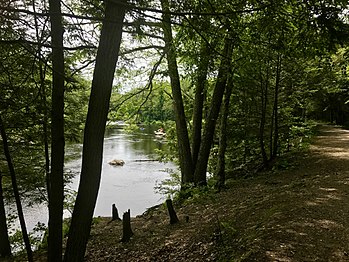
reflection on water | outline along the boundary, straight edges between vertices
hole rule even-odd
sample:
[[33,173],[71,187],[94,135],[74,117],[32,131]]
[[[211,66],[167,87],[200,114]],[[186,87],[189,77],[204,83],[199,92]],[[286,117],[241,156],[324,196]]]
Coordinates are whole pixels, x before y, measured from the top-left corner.
[[[155,158],[155,149],[165,149],[164,141],[155,138],[150,129],[141,130],[134,134],[128,134],[122,129],[114,129],[106,131],[106,137],[104,141],[104,148],[101,183],[94,216],[111,216],[111,206],[115,202],[121,216],[123,211],[131,210],[131,216],[135,216],[143,213],[146,209],[163,201],[163,196],[153,191],[156,183],[169,177],[168,169],[176,169],[172,163],[161,163],[157,161],[148,161]],[[66,148],[66,153],[69,157],[69,161],[65,165],[66,171],[77,174],[70,185],[67,186],[77,191],[79,180],[79,175],[81,164],[81,157],[82,145],[73,145]],[[30,231],[38,221],[47,224],[47,209],[45,205],[33,208],[26,208],[25,212],[28,228]],[[114,159],[119,159],[125,161],[125,166],[112,166],[107,163]]]

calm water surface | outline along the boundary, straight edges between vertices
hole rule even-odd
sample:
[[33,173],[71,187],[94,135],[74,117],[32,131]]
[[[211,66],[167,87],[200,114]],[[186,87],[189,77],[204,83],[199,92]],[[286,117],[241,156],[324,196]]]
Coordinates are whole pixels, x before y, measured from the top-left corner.
[[[169,177],[169,171],[177,169],[173,163],[161,163],[157,161],[148,161],[156,158],[155,149],[165,149],[165,141],[155,137],[151,129],[140,130],[133,134],[128,134],[122,129],[113,129],[107,131],[104,142],[104,148],[101,183],[94,216],[111,216],[111,207],[114,202],[119,210],[119,216],[130,208],[132,217],[141,214],[148,208],[164,201],[163,196],[155,192],[154,187],[161,181]],[[77,174],[70,185],[67,186],[72,189],[77,190],[80,176],[82,145],[76,144],[77,145],[67,146],[66,152],[70,160],[66,162],[65,166],[66,170]],[[31,230],[38,221],[45,223],[47,226],[47,219],[48,215],[46,206],[37,206],[32,208],[26,208],[25,212],[28,229]],[[112,166],[107,163],[114,159],[119,159],[125,161],[125,166]],[[67,211],[64,216],[70,216]]]

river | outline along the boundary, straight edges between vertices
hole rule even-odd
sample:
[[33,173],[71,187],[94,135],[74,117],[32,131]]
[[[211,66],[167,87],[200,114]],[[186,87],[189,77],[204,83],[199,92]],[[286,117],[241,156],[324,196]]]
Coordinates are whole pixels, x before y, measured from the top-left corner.
[[[141,215],[148,208],[164,201],[164,196],[156,192],[154,188],[157,184],[165,179],[169,178],[169,172],[175,170],[176,166],[171,163],[163,163],[156,161],[152,161],[156,156],[156,149],[163,149],[166,147],[165,140],[155,136],[151,128],[140,129],[132,134],[128,134],[123,128],[115,128],[107,130],[104,141],[104,147],[101,182],[100,188],[94,213],[94,216],[111,216],[111,208],[113,203],[115,203],[119,211],[120,218],[127,209],[131,209],[131,216]],[[77,190],[80,176],[82,144],[75,144],[66,146],[66,153],[69,159],[65,165],[65,171],[76,174],[67,188]],[[31,231],[38,222],[47,224],[48,215],[46,205],[39,205],[41,206],[25,207],[24,211],[28,230]],[[114,159],[119,159],[125,162],[124,166],[112,166],[107,163]],[[65,212],[65,217],[70,216],[69,212]]]

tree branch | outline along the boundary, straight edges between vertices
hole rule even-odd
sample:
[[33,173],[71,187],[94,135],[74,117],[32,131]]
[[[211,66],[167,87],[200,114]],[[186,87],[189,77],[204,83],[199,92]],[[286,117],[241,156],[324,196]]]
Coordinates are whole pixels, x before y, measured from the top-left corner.
[[[28,40],[22,39],[16,39],[14,40],[0,40],[0,43],[7,44],[24,44],[37,45],[43,47],[51,48],[53,47],[49,44],[40,43]],[[95,49],[98,47],[91,45],[80,45],[82,46],[70,47],[63,47],[64,49],[70,51],[88,49]]]
[[120,52],[120,56],[123,55],[129,54],[135,52],[142,51],[150,49],[162,49],[160,50],[164,49],[164,46],[152,45],[150,46],[145,46],[132,49],[124,51],[125,52]]

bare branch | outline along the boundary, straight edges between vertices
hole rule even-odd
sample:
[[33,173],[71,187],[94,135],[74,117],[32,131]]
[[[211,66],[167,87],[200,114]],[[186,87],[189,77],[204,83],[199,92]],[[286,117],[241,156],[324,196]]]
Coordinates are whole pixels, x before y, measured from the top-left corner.
[[161,14],[169,14],[175,16],[198,15],[196,16],[224,16],[237,14],[246,13],[250,13],[262,10],[272,5],[268,4],[259,8],[253,8],[241,10],[224,12],[181,12],[169,11],[167,12],[159,9],[144,7],[140,7],[133,4],[130,4],[122,2],[118,0],[112,0],[112,2],[122,5],[128,8],[128,9],[135,10],[146,11]]
[[163,59],[165,55],[165,53],[163,53],[159,59],[153,67],[150,73],[149,79],[147,85],[144,87],[130,94],[125,97],[123,97],[122,101],[121,101],[116,105],[112,108],[111,107],[110,111],[116,111],[126,102],[132,98],[145,91],[148,89],[150,89],[150,91],[147,95],[146,99],[141,105],[137,111],[138,114],[141,109],[141,108],[145,103],[148,99],[149,97],[153,86],[152,85],[153,80],[156,74],[157,70]]
[[133,49],[127,50],[123,52],[120,52],[120,55],[124,55],[140,51],[142,51],[150,49],[162,49],[160,50],[164,49],[164,46],[161,46],[153,45],[151,46],[146,46],[140,47]]
[[[158,39],[163,40],[163,37],[158,35],[151,34],[143,32],[139,35],[144,36],[145,36]],[[123,33],[134,34],[140,34],[136,31],[133,31],[123,30]]]
[[[43,47],[51,48],[53,47],[49,44],[40,43],[28,40],[22,39],[16,39],[14,40],[0,40],[0,43],[7,44],[22,44],[37,45]],[[82,46],[70,47],[64,47],[64,50],[72,51],[76,50],[91,49],[96,49],[97,47],[93,45],[80,45]]]

